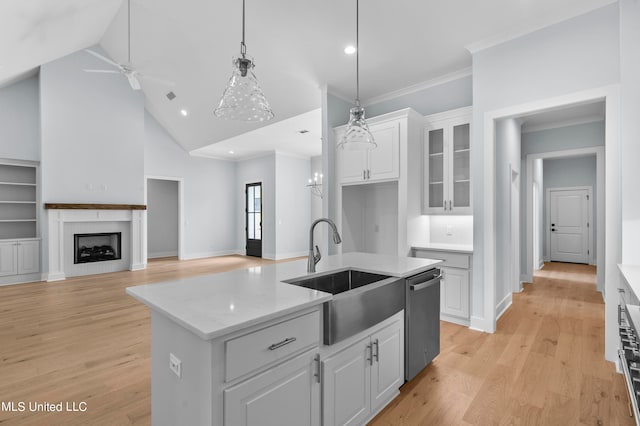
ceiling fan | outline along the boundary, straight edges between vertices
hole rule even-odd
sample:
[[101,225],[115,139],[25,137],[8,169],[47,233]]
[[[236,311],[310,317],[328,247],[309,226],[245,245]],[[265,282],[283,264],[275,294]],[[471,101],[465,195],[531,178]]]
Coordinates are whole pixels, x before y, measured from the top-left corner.
[[141,79],[152,81],[167,86],[175,86],[173,82],[144,74],[140,71],[136,70],[131,61],[131,0],[128,0],[128,13],[127,17],[128,21],[128,34],[127,57],[127,62],[122,64],[117,63],[106,57],[90,49],[85,49],[86,52],[118,69],[116,70],[88,69],[84,69],[85,72],[95,73],[116,74],[122,74],[127,78],[130,85],[133,90],[141,90],[140,78]]

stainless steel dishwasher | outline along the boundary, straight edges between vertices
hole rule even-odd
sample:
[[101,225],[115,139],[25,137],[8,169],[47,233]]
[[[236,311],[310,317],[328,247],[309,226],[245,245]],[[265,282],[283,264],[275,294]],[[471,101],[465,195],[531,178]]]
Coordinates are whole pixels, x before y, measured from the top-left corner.
[[440,282],[442,275],[439,269],[435,268],[406,279],[405,324],[405,380],[408,381],[412,379],[440,353]]

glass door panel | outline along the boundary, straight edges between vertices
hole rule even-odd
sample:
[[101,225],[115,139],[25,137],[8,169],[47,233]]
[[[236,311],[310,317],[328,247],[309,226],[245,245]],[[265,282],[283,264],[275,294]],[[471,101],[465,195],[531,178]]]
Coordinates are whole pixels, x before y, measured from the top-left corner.
[[444,128],[428,131],[428,207],[433,208],[442,207],[444,202],[443,198],[444,196]]
[[453,184],[452,188],[453,192],[453,207],[470,207],[470,124],[453,125]]
[[262,206],[261,187],[261,183],[246,184],[246,252],[247,256],[254,256],[261,257],[262,253],[261,230],[261,210]]

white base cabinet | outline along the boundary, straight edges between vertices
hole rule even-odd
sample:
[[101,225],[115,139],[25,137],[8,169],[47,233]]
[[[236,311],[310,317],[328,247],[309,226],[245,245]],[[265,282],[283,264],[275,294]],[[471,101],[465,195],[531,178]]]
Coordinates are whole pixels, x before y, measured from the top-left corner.
[[40,242],[36,239],[19,239],[15,240],[2,240],[0,243],[0,277],[2,277],[0,284],[4,284],[31,281],[35,278],[29,274],[38,274],[40,270]]
[[404,326],[402,313],[401,317],[394,317],[393,322],[365,337],[358,340],[323,360],[322,364],[323,390],[323,426],[363,424],[374,416],[393,398],[399,393],[398,389],[404,382]]
[[290,424],[295,418],[295,424],[302,426],[318,426],[320,422],[320,395],[317,383],[319,366],[316,350],[305,354],[269,370],[251,379],[225,390],[224,399],[224,425],[244,426],[280,426]]
[[441,297],[440,310],[440,319],[446,321],[462,325],[469,326],[470,322],[471,263],[472,253],[467,253],[440,251],[419,248],[413,247],[412,252],[414,257],[443,260],[443,262],[440,267],[442,273],[440,297]]

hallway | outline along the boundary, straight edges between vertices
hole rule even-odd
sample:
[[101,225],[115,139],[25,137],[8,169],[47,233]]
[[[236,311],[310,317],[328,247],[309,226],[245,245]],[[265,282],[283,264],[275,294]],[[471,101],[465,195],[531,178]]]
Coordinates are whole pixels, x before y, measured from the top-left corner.
[[546,263],[543,269],[536,272],[533,284],[526,284],[522,293],[513,295],[513,304],[500,319],[495,334],[485,334],[442,321],[441,355],[411,383],[404,386],[399,397],[371,423],[377,425],[446,425],[477,425],[518,424],[541,425],[634,425],[634,420],[629,416],[624,378],[616,373],[614,365],[604,360],[604,304],[601,294],[596,291],[595,266],[561,263]]

